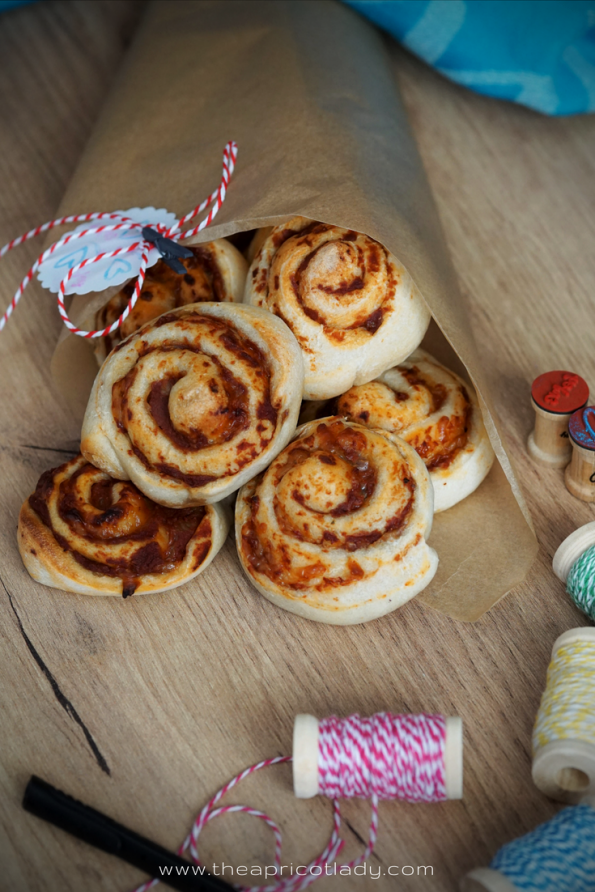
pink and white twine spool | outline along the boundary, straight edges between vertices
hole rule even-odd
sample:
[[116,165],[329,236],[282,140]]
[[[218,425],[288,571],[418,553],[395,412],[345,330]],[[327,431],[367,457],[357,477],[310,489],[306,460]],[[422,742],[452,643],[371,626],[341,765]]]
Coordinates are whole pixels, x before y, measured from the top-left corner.
[[[298,798],[308,798],[319,794],[333,799],[333,830],[325,848],[301,873],[283,877],[272,883],[250,887],[234,885],[241,892],[295,892],[305,889],[326,872],[326,866],[334,864],[344,844],[340,836],[341,820],[339,799],[344,798],[369,798],[372,811],[368,842],[363,853],[348,864],[337,866],[337,870],[357,867],[370,857],[376,842],[378,826],[378,803],[380,799],[395,799],[410,802],[439,802],[462,797],[462,723],[458,717],[446,718],[440,715],[398,715],[379,713],[367,719],[354,715],[341,719],[333,716],[319,721],[311,715],[297,715],[294,726],[293,755],[268,759],[246,769],[221,788],[201,810],[178,853],[182,855],[188,851],[194,864],[201,865],[197,845],[199,835],[206,824],[221,814],[241,812],[260,818],[272,829],[275,840],[275,866],[280,877],[282,841],[279,826],[266,813],[241,805],[219,806],[220,799],[241,781],[260,769],[293,761],[294,792]],[[160,881],[154,879],[136,888],[135,892],[146,892]]]
[[[396,799],[411,802],[435,802],[447,799],[445,747],[447,735],[445,717],[438,715],[394,715],[387,713],[380,713],[366,719],[355,715],[340,720],[334,716],[318,721],[318,741],[311,739],[317,750],[318,762],[318,793],[329,798],[359,798]],[[294,743],[294,784],[300,782],[300,764],[295,755],[295,749],[308,744],[308,736],[313,728],[311,717],[304,716],[297,719]]]
[[[105,220],[110,222],[67,234],[40,255],[20,284],[9,306],[0,320],[0,331],[4,328],[27,286],[43,262],[65,244],[91,234],[134,230],[138,231],[139,240],[113,251],[100,253],[86,258],[70,269],[60,284],[57,300],[60,315],[67,328],[75,334],[85,338],[96,338],[105,336],[118,329],[134,307],[140,295],[146,272],[149,251],[154,244],[143,237],[142,232],[144,224],[127,217],[121,213],[97,212],[86,214],[66,216],[47,222],[12,240],[0,250],[0,260],[11,250],[24,242],[64,224]],[[70,320],[64,305],[66,290],[69,282],[78,271],[89,264],[140,250],[142,254],[140,268],[134,290],[123,312],[113,324],[101,330],[85,331],[80,329]],[[170,227],[157,223],[151,227],[162,236],[175,242],[195,235],[210,225],[224,201],[236,161],[238,148],[236,142],[230,141],[225,147],[223,154],[223,170],[220,184],[210,196]],[[206,218],[193,228],[183,231],[181,227],[212,205]]]

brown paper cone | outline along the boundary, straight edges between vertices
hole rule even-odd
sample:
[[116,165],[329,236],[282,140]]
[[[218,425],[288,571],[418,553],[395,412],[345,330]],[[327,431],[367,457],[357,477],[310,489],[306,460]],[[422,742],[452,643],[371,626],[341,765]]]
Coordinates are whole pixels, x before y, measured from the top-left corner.
[[[449,366],[468,375],[480,394],[486,424],[498,461],[478,492],[436,518],[430,541],[440,556],[439,572],[420,600],[454,617],[470,621],[479,617],[525,576],[538,550],[529,514],[501,439],[468,319],[436,211],[381,37],[351,10],[330,0],[227,0],[223,2],[168,0],[151,5],[61,206],[60,214],[149,206],[164,207],[182,216],[219,184],[222,146],[231,138],[239,144],[238,163],[228,195],[214,225],[204,232],[204,241],[300,215],[367,233],[396,255],[412,275],[440,328],[429,332],[429,349]],[[97,367],[88,342],[68,334],[60,340],[51,366],[55,380],[81,418]],[[70,311],[80,325],[103,301],[76,296]]]

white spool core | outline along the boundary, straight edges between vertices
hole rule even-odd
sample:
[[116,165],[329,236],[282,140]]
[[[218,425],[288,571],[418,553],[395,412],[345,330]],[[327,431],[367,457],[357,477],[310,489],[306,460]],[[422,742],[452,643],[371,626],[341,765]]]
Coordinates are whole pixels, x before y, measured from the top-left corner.
[[466,875],[460,882],[460,892],[518,892],[517,887],[510,882],[501,872],[487,868],[479,868]]
[[[309,798],[318,795],[318,721],[313,715],[301,714],[295,717],[293,740],[293,775],[294,792],[297,798]],[[445,778],[446,794],[448,799],[461,799],[463,794],[463,744],[462,721],[460,717],[447,717],[446,722],[445,745]]]
[[591,546],[595,544],[595,521],[586,524],[577,529],[562,542],[555,553],[553,560],[553,569],[555,574],[562,582],[566,583],[571,567],[580,556]]
[[310,798],[318,795],[318,719],[308,714],[300,714],[295,717],[293,739],[293,780],[295,796],[299,798]]
[[554,658],[559,648],[567,644],[579,641],[591,642],[595,645],[595,627],[578,627],[567,631],[557,638],[552,648],[552,659]]
[[448,799],[461,799],[463,795],[463,726],[461,717],[447,717],[446,722],[445,749],[445,778],[446,794]]
[[555,800],[577,805],[585,796],[595,796],[595,745],[582,740],[563,739],[552,742],[537,750],[533,759],[532,772],[534,783],[544,793]]

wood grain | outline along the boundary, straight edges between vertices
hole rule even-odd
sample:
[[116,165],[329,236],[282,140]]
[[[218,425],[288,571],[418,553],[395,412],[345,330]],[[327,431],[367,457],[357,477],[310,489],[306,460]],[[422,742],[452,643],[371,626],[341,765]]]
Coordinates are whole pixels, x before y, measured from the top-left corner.
[[[293,716],[298,712],[440,711],[462,716],[465,724],[465,796],[461,802],[417,806],[395,803],[381,805],[379,841],[372,867],[433,865],[433,876],[398,877],[399,889],[453,892],[462,873],[486,863],[502,844],[551,816],[557,808],[533,787],[530,774],[530,736],[554,637],[583,621],[551,571],[551,555],[563,537],[593,517],[593,508],[569,496],[561,473],[531,464],[524,446],[533,421],[528,388],[535,375],[554,367],[575,369],[595,388],[595,362],[590,333],[595,274],[592,258],[592,216],[595,205],[595,121],[589,117],[551,121],[521,108],[476,96],[448,83],[397,48],[393,58],[461,282],[472,307],[472,323],[489,373],[494,395],[543,547],[529,580],[475,625],[461,624],[412,602],[393,615],[359,628],[332,628],[300,620],[268,604],[242,579],[232,541],[202,577],[173,594],[118,602],[68,595],[33,584],[22,567],[14,539],[17,511],[42,471],[61,462],[77,447],[79,431],[48,381],[49,360],[60,326],[53,299],[32,287],[0,341],[0,385],[2,474],[0,508],[3,559],[1,568],[0,807],[2,825],[0,889],[12,892],[117,892],[142,880],[140,873],[23,813],[19,803],[28,776],[33,772],[168,847],[177,847],[202,802],[237,771],[262,758],[290,752]],[[5,14],[0,31],[0,234],[2,242],[53,215],[143,4],[124,0],[54,0]],[[249,779],[232,799],[269,810],[285,832],[284,863],[304,863],[324,844],[332,821],[326,800],[295,801],[288,767],[279,767]],[[227,816],[204,831],[205,863],[266,864],[272,862],[272,840],[259,821]],[[370,816],[366,802],[347,802],[344,808],[348,858],[358,851]],[[0,264],[3,303],[7,303],[36,246],[25,246]],[[393,889],[397,884],[387,877],[320,880],[319,890]]]

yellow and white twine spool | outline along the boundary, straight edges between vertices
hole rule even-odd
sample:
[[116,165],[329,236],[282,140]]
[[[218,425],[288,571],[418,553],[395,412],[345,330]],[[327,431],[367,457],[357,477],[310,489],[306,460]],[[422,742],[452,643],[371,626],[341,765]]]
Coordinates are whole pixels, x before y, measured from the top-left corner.
[[546,687],[542,697],[533,732],[533,781],[547,795],[562,802],[577,803],[587,796],[595,796],[595,627],[572,629],[559,637],[553,646],[551,662],[548,669]]

